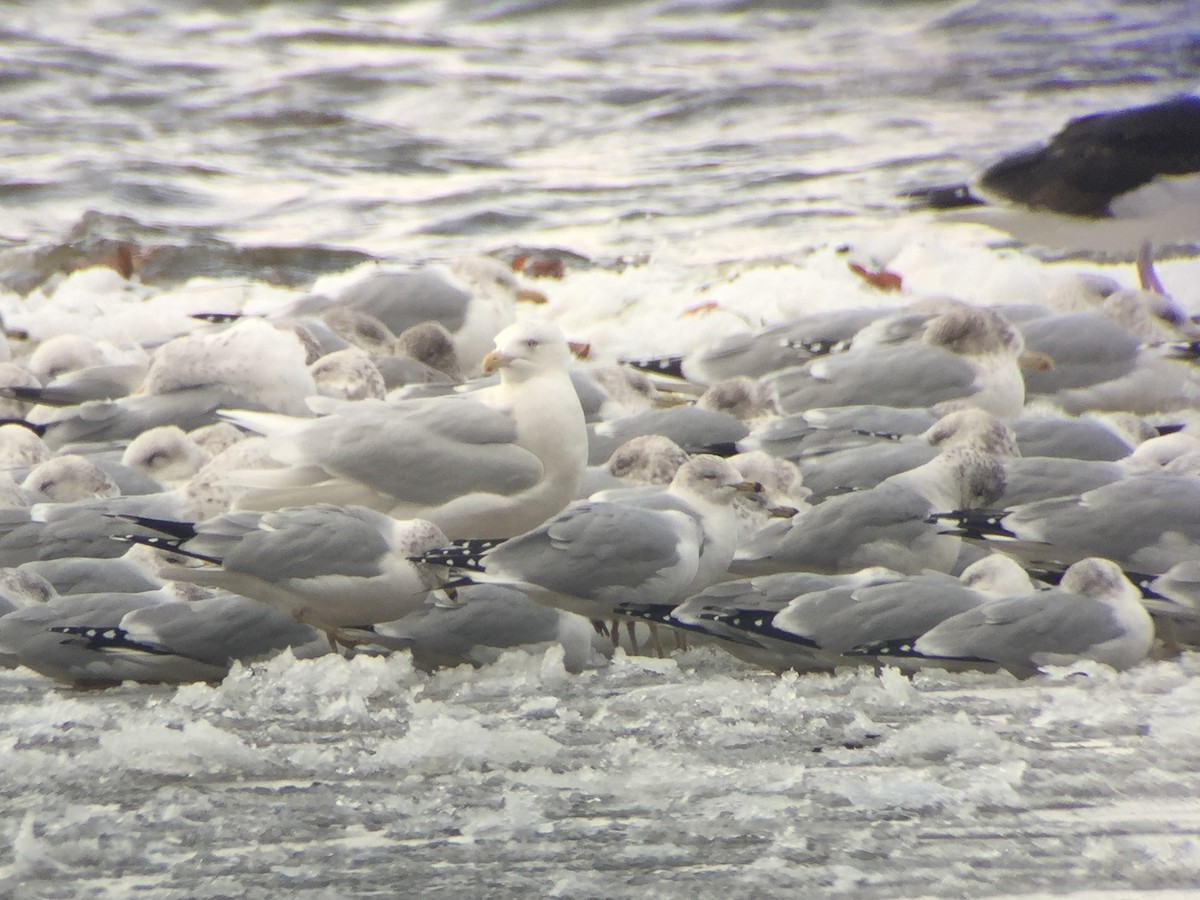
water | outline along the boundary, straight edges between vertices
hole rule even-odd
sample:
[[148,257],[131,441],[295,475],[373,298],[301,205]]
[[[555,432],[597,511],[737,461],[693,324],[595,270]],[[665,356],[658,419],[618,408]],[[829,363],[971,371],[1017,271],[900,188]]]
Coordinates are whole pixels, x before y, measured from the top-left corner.
[[[1052,132],[1066,117],[1190,90],[1200,81],[1200,17],[1194,2],[845,3],[656,2],[127,4],[50,2],[8,7],[0,40],[0,236],[0,312],[36,337],[80,329],[118,341],[163,339],[195,309],[267,307],[369,258],[400,262],[521,247],[563,249],[584,259],[548,288],[551,315],[605,357],[685,348],[715,335],[821,306],[890,302],[848,274],[844,247],[901,271],[911,291],[945,291],[975,302],[1037,299],[1061,272],[1100,267],[1083,260],[1047,262],[981,229],[945,226],[903,209],[898,189],[960,179],[1002,151]],[[1200,874],[1196,655],[1119,675],[1097,669],[1022,685],[1003,675],[771,677],[706,648],[669,661],[620,659],[605,670],[567,677],[554,655],[512,653],[490,668],[421,675],[404,658],[273,662],[211,686],[69,692],[26,672],[1,673],[0,878],[6,893],[21,897],[443,895],[623,897],[764,895],[877,897],[1190,891]],[[1162,276],[1188,310],[1200,312],[1200,271],[1194,258],[1165,263]],[[107,269],[65,272],[105,256],[119,239],[136,244],[141,279],[129,284]],[[707,315],[678,317],[699,302],[717,304]]]

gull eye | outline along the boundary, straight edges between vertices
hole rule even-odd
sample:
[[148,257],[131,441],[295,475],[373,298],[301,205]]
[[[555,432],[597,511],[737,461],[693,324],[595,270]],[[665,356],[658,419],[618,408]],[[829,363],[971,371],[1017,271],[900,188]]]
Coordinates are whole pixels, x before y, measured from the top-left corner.
[[540,344],[540,340],[531,338],[525,341],[525,345],[530,349],[536,349]]

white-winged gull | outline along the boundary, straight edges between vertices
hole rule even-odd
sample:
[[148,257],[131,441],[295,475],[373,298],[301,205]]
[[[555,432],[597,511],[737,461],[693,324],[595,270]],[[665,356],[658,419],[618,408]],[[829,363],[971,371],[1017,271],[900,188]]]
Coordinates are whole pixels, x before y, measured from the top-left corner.
[[503,538],[519,534],[545,521],[577,496],[587,459],[587,435],[580,404],[569,377],[570,349],[560,330],[551,324],[527,323],[511,326],[496,337],[496,349],[484,359],[486,368],[500,372],[500,383],[464,394],[408,401],[312,401],[328,414],[309,420],[240,410],[225,413],[230,420],[266,436],[273,455],[286,468],[242,473],[248,488],[237,501],[239,508],[262,510],[316,502],[370,506],[403,519],[430,519],[451,537]]

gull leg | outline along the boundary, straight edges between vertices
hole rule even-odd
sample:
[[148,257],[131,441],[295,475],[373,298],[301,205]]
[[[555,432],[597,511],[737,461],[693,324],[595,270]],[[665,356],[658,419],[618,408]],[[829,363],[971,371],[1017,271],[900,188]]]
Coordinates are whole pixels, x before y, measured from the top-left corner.
[[648,626],[655,650],[658,658],[662,659],[666,657],[665,651],[661,641],[657,623],[651,622]]
[[1141,289],[1166,296],[1166,292],[1154,269],[1153,252],[1150,242],[1144,242],[1139,252],[1136,265],[1139,278]]
[[631,652],[635,655],[640,655],[640,650],[638,644],[636,633],[636,622],[629,620],[625,622],[627,634],[631,645]]

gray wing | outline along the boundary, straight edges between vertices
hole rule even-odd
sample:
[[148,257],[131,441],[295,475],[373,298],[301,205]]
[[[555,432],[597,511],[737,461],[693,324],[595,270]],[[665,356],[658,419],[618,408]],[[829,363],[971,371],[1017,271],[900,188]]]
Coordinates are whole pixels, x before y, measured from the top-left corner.
[[559,594],[589,600],[604,600],[613,589],[628,589],[629,593],[646,589],[666,571],[680,563],[680,517],[620,504],[586,501],[572,506],[544,526],[500,544],[486,556],[485,569],[512,581],[531,584]]
[[163,602],[163,597],[152,592],[135,594],[112,593],[77,595],[19,609],[0,618],[0,664],[22,665],[54,679],[75,684],[117,684],[125,677],[123,672],[114,672],[108,661],[88,646],[89,640],[83,636],[68,637],[50,630],[54,626],[77,626],[98,629],[117,627],[124,615],[137,608]]
[[1121,636],[1122,632],[1106,605],[1092,599],[1058,591],[1044,591],[1039,593],[991,601],[948,619],[922,636],[915,645],[918,652],[926,655],[990,660],[1014,671],[1035,669],[1034,657],[1043,653],[1082,654],[1095,645]]
[[227,388],[208,386],[200,386],[166,394],[132,396],[112,401],[92,401],[65,410],[47,424],[45,438],[47,445],[56,449],[68,443],[131,440],[150,428],[173,424],[187,431],[218,421],[217,410],[223,408],[263,410],[263,405]]
[[813,491],[810,501],[815,503],[833,495],[875,487],[889,476],[911,470],[932,460],[939,450],[920,438],[909,441],[879,442],[861,447],[855,447],[803,459],[797,461],[803,477],[803,486]]
[[782,413],[794,413],[817,407],[876,404],[900,407],[929,407],[943,401],[969,396],[975,389],[977,370],[957,354],[922,344],[908,343],[895,346],[877,347],[819,359],[797,369],[785,370],[764,380],[766,385],[776,395]]
[[505,648],[554,640],[558,636],[560,612],[535,602],[519,589],[493,584],[476,584],[458,588],[458,602],[451,604],[427,603],[425,607],[397,622],[374,628],[387,642],[387,646],[409,647],[416,658],[435,665],[453,665],[476,660],[476,647]]
[[223,561],[225,571],[248,575],[273,583],[288,579],[301,579],[332,575],[371,577],[382,573],[381,563],[391,551],[391,546],[381,530],[381,514],[361,508],[344,508],[321,505],[286,509],[262,516],[263,528],[248,532],[228,549]]
[[847,345],[861,329],[884,314],[886,310],[879,308],[856,308],[843,310],[816,312],[753,334],[732,335],[689,357],[684,362],[684,373],[691,380],[708,384],[739,376],[759,377],[773,371],[802,364],[810,358],[823,355],[840,345]]
[[160,580],[148,576],[138,567],[124,559],[61,558],[50,560],[28,562],[18,567],[23,571],[31,572],[47,580],[61,596],[102,592],[135,593],[158,589],[163,585]]
[[951,576],[932,573],[847,590],[825,592],[800,598],[776,617],[776,627],[811,638],[821,648],[841,654],[862,645],[883,641],[914,640],[947,618],[979,605],[981,597]]
[[1000,502],[1006,506],[1015,506],[1055,497],[1078,495],[1118,480],[1126,475],[1127,471],[1117,464],[1101,461],[1077,460],[1049,457],[1024,457],[1005,461],[1005,487]]
[[362,408],[316,420],[300,437],[306,458],[334,475],[362,483],[372,489],[402,501],[421,504],[441,504],[454,497],[480,491],[512,496],[535,485],[543,474],[542,464],[534,455],[513,443],[518,435],[511,417],[468,397],[449,397],[415,403],[364,403]]
[[[924,498],[905,488],[892,485],[883,485],[872,490],[836,496],[787,520],[768,525],[738,552],[732,571],[751,574],[798,570],[825,573],[851,572],[870,566],[884,566],[903,573],[916,574],[927,568],[941,569],[945,564],[944,555],[956,556],[945,543],[948,536],[939,534],[938,527],[924,521],[932,510]],[[957,539],[948,538],[956,546]]]
[[1041,547],[1042,559],[1048,554],[1068,563],[1087,556],[1106,557],[1133,571],[1151,574],[1163,573],[1174,564],[1195,558],[1200,550],[1200,479],[1162,472],[1128,477],[1084,493],[1079,497],[1043,501],[1016,508],[1003,523],[1020,537],[1049,542],[1050,547]]
[[1043,318],[1022,324],[1022,331],[1028,351],[1046,353],[1054,362],[1053,369],[1024,372],[1027,392],[1031,394],[1053,394],[1059,391],[1083,387],[1122,377],[1133,370],[1139,351],[1139,340],[1099,312],[1084,312]]
[[249,661],[271,655],[288,647],[302,646],[325,638],[318,631],[265,604],[232,593],[185,603],[161,604],[136,610],[122,618],[121,625],[131,639],[224,670],[235,660]]
[[589,427],[589,465],[598,465],[606,461],[614,451],[631,438],[649,434],[658,434],[669,438],[687,452],[697,452],[718,443],[736,443],[749,433],[748,427],[737,418],[727,413],[695,406],[682,406],[666,409],[650,410]]
[[1114,461],[1126,457],[1134,448],[1108,427],[1093,419],[1073,417],[1022,416],[1013,425],[1022,455],[1029,457],[1058,457],[1080,460]]
[[858,405],[845,407],[816,408],[773,419],[756,428],[742,444],[747,447],[762,449],[772,454],[794,460],[863,446],[878,447],[894,436],[922,434],[936,419],[927,409],[883,407],[871,405]]
[[408,271],[376,273],[349,287],[338,297],[339,301],[380,320],[396,335],[410,327],[428,321],[440,321],[451,333],[459,330],[464,323],[471,296],[469,292],[451,283],[437,270],[429,268],[419,268]]

